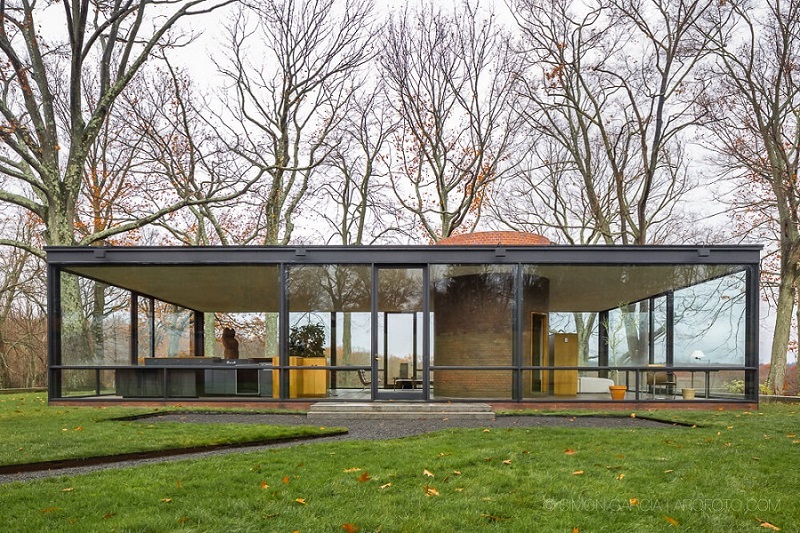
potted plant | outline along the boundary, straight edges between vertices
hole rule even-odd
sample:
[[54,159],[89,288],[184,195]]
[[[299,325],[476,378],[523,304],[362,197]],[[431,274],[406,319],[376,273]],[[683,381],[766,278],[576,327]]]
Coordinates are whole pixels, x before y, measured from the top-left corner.
[[[318,323],[311,323],[304,325],[291,327],[289,337],[289,355],[298,359],[289,362],[293,365],[313,367],[326,366],[327,362],[325,355],[325,330],[323,325]],[[327,372],[323,370],[310,370],[303,369],[294,374],[294,371],[290,371],[290,397],[324,397],[327,392]],[[294,396],[292,392],[292,375],[296,376],[294,382]]]
[[290,328],[289,341],[289,355],[303,357],[325,357],[324,348],[325,332],[322,324],[317,323],[300,326],[294,326]]

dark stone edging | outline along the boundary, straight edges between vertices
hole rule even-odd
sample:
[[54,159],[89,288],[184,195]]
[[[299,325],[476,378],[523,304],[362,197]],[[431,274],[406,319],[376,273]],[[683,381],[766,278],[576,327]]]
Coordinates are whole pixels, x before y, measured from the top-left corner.
[[346,434],[347,430],[323,434],[295,437],[267,439],[237,443],[233,443],[198,446],[141,452],[135,452],[113,455],[18,464],[12,465],[0,465],[0,475],[6,475],[53,470],[119,463],[130,461],[187,455],[197,453],[208,452],[223,449],[256,447],[275,444],[308,441],[338,435]]

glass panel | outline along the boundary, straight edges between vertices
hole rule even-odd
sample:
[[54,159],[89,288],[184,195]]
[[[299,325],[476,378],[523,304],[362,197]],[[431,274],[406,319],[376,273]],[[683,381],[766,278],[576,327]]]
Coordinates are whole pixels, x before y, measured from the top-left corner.
[[141,296],[137,298],[138,302],[138,310],[137,314],[138,326],[138,346],[137,361],[139,365],[144,364],[144,358],[154,356],[151,353],[151,342],[153,338],[152,324],[150,319],[152,312],[152,299]]
[[[342,393],[347,390],[358,393],[365,389],[365,382],[369,382],[369,372],[361,373],[357,370],[338,370],[355,366],[368,367],[371,363],[371,267],[356,265],[310,265],[291,267],[288,271],[289,303],[289,352],[291,365],[304,366],[312,363],[338,367],[334,371],[290,371],[290,386],[294,383],[290,397],[301,397],[326,395],[328,389],[342,389]],[[303,388],[299,382],[308,372],[313,372],[317,383],[316,389]]]
[[746,274],[741,272],[675,291],[674,296],[675,315],[674,352],[676,365],[708,365],[712,364],[741,365],[745,363],[745,326]]
[[214,315],[208,312],[205,319],[216,318],[214,322],[214,338],[213,351],[205,353],[206,357],[214,357],[230,359],[262,359],[267,358],[266,353],[265,330],[265,317],[263,313],[222,313]]
[[597,313],[580,312],[570,313],[554,312],[549,314],[549,334],[564,333],[575,333],[578,337],[578,363],[583,366],[590,365],[595,367],[598,363],[598,340],[599,336],[598,323],[599,318]]
[[640,366],[648,364],[649,358],[649,301],[637,302],[639,303],[627,304],[609,312],[607,338],[609,353],[609,366]]
[[[514,340],[513,316],[514,308],[514,279],[512,265],[432,265],[430,271],[431,292],[430,305],[434,316],[432,336],[434,349],[432,363],[436,366],[463,366],[468,367],[511,366]],[[512,373],[508,371],[451,371],[437,370],[433,388],[434,395],[438,398],[511,398],[512,382]],[[529,334],[525,340],[529,347],[531,342]]]
[[130,341],[131,337],[130,314],[131,297],[129,292],[97,282],[62,272],[62,308],[63,316],[61,333],[62,339],[62,365],[113,365],[128,364],[130,360]]
[[654,348],[653,357],[653,363],[658,364],[666,364],[667,340],[666,334],[667,312],[667,300],[665,296],[661,296],[653,299],[653,344]]
[[422,268],[381,268],[377,271],[378,281],[378,313],[377,320],[378,358],[376,363],[382,389],[414,389],[420,386],[415,377],[422,369],[423,303]]
[[[512,400],[512,381],[513,371],[506,370],[465,369],[454,370],[435,370],[435,378],[432,378],[432,397],[438,401],[442,400],[473,399],[477,398],[489,400]],[[442,387],[438,386],[439,381],[447,386]]]
[[155,314],[155,357],[193,357],[192,344],[193,340],[192,329],[192,312],[188,310],[172,304],[156,301],[154,310]]
[[91,369],[66,369],[61,371],[62,393],[62,397],[79,396],[93,396],[97,394],[98,380],[98,371]]

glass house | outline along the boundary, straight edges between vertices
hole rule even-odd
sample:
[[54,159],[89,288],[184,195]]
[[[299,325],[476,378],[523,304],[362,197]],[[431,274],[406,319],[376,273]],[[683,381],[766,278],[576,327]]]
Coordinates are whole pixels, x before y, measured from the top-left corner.
[[[760,246],[560,246],[506,232],[491,232],[437,246],[155,247],[48,247],[49,398],[51,402],[256,402],[285,404],[322,401],[478,401],[516,405],[575,402],[678,403],[756,403],[758,399],[758,323]],[[618,386],[622,399],[613,401],[609,385]]]

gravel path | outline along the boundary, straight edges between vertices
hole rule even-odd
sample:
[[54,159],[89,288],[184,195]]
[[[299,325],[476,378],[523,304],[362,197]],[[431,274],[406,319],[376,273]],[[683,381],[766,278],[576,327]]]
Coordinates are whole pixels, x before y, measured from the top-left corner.
[[[374,440],[398,438],[417,435],[447,428],[469,427],[486,428],[565,427],[618,428],[677,428],[681,426],[641,418],[621,417],[596,417],[592,416],[576,417],[544,416],[497,416],[494,421],[445,419],[390,419],[380,420],[368,419],[332,420],[328,423],[316,421],[314,425],[332,427],[347,427],[349,433],[313,439],[252,446],[237,446],[193,453],[112,461],[106,463],[0,475],[0,484],[18,481],[25,481],[50,477],[67,476],[109,469],[114,469],[186,459],[196,459],[217,455],[255,451],[272,448],[293,446],[301,442],[321,442],[343,440]],[[283,425],[310,425],[305,415],[258,414],[242,413],[182,413],[161,415],[139,419],[147,423],[161,422],[206,423],[241,423]]]

